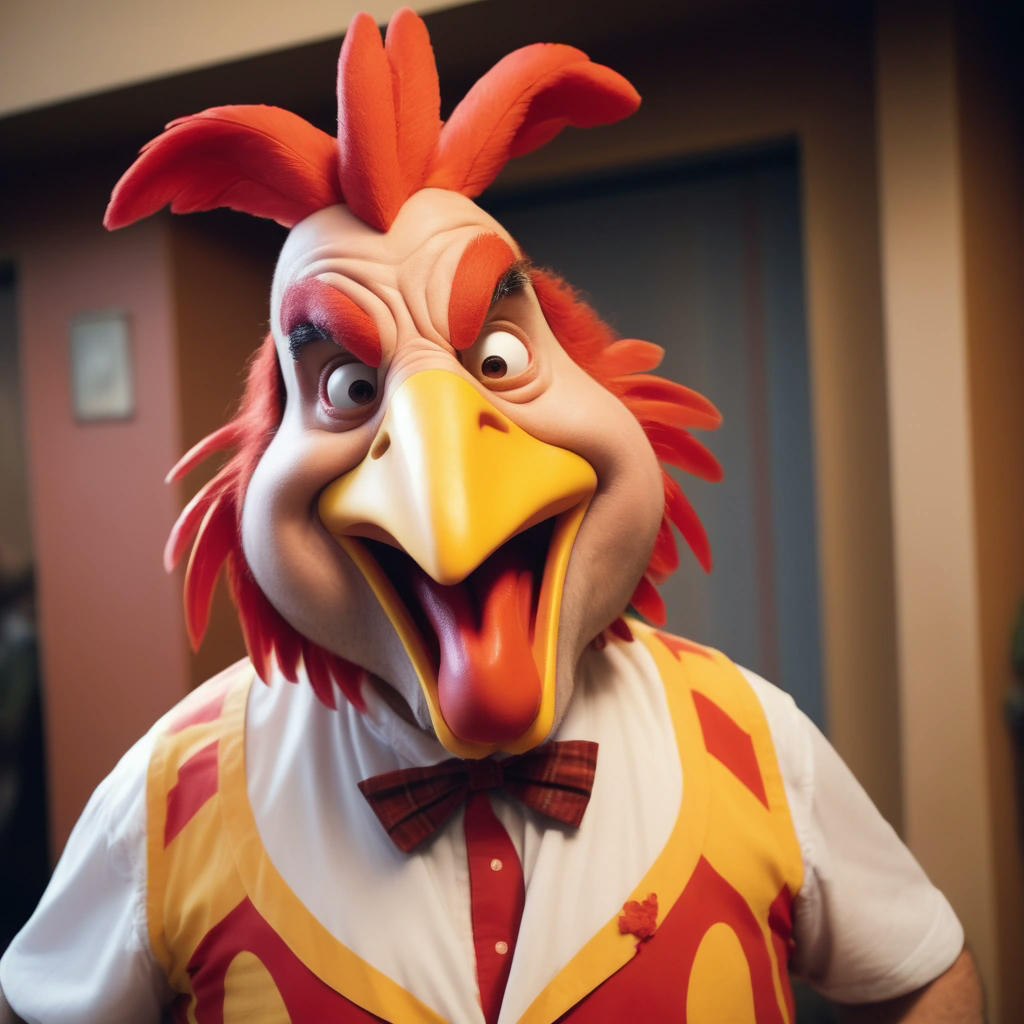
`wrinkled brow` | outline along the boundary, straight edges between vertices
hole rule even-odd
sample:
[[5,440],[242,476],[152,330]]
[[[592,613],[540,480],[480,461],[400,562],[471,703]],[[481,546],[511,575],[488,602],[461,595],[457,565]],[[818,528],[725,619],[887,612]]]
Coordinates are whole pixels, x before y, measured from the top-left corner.
[[448,322],[449,340],[456,350],[466,349],[475,341],[492,306],[500,299],[526,284],[526,277],[523,265],[507,242],[494,233],[480,234],[468,243],[461,256],[453,278],[448,307]]
[[296,360],[304,346],[316,340],[327,339],[350,352],[367,365],[377,367],[381,360],[381,344],[378,330],[372,318],[355,302],[345,294],[314,278],[309,278],[290,285],[283,296],[280,318],[282,330],[288,335],[291,355]]

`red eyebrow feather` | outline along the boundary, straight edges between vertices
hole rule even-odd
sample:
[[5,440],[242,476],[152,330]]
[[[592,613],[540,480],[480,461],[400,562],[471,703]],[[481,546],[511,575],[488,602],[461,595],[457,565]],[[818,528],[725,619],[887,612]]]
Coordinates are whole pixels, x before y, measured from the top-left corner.
[[381,360],[381,344],[378,330],[373,320],[356,302],[340,291],[314,278],[309,278],[291,285],[286,291],[282,302],[280,318],[283,331],[287,335],[302,323],[311,323],[367,365],[377,367]]
[[488,311],[497,283],[516,261],[517,257],[510,246],[495,233],[480,234],[468,244],[462,254],[455,272],[449,301],[448,314],[449,341],[457,351],[466,349],[476,340]]

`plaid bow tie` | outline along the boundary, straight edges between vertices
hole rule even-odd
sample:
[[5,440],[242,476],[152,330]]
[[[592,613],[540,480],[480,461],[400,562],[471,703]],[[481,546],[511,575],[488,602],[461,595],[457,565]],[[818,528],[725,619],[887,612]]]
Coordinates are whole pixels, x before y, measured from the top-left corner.
[[432,766],[392,771],[361,781],[359,787],[390,837],[401,850],[409,852],[443,825],[473,792],[501,788],[528,806],[558,821],[579,827],[592,790],[597,756],[597,743],[588,741],[564,741],[547,744],[526,753],[499,761],[492,758],[477,761],[454,758]]

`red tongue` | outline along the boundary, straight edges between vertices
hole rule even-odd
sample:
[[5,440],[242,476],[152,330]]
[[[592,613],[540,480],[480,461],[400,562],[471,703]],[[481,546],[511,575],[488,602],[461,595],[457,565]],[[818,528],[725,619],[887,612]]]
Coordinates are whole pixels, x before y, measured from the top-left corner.
[[531,651],[533,575],[514,558],[513,545],[504,546],[467,580],[454,586],[443,586],[421,573],[414,573],[413,588],[439,640],[438,700],[441,714],[453,734],[463,741],[493,744],[511,741],[527,730],[540,709],[542,685]]

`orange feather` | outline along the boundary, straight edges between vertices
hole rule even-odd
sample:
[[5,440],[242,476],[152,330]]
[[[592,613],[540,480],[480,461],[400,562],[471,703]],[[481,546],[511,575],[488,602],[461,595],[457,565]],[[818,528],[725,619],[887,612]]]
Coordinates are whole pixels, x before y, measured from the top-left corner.
[[682,535],[705,571],[710,572],[712,564],[710,543],[699,517],[676,480],[663,470],[663,481],[666,499],[666,514]]
[[206,630],[214,585],[225,560],[238,543],[237,519],[233,502],[222,502],[212,505],[199,528],[185,576],[185,613],[187,630],[193,649],[198,649]]
[[233,420],[212,433],[193,446],[174,466],[165,477],[165,483],[169,483],[179,480],[214,452],[231,448],[236,446],[238,442],[238,426]]
[[717,411],[709,413],[703,409],[679,402],[631,398],[628,405],[642,425],[664,424],[680,428],[713,429],[720,424],[721,418]]
[[721,423],[721,415],[715,406],[700,393],[660,376],[638,373],[627,377],[619,377],[609,382],[610,389],[619,396],[630,403],[648,401],[676,405],[700,413],[707,423],[707,429],[717,428]]
[[397,142],[397,154],[403,194],[407,197],[420,188],[425,180],[435,155],[441,130],[440,109],[440,90],[435,60],[426,27],[421,19],[410,9],[404,7],[391,19],[386,35],[385,50],[391,70]]
[[639,95],[625,79],[609,69],[591,63],[585,54],[572,47],[555,44],[534,44],[508,54],[474,84],[442,129],[436,165],[425,185],[450,189],[475,198],[490,184],[510,157],[522,155],[550,140],[565,125],[587,126],[610,123],[633,113],[639,104]]
[[392,222],[404,199],[398,156],[395,107],[390,68],[379,31],[373,19],[366,13],[359,13],[354,18],[345,37],[339,59],[337,80],[338,116],[339,177],[346,201],[353,213],[372,226],[384,231]]
[[661,460],[709,482],[719,482],[723,475],[721,466],[718,461],[708,449],[684,430],[662,423],[650,423],[645,428],[645,432],[655,452]]
[[653,343],[637,339],[621,339],[612,343],[598,353],[593,361],[591,372],[603,378],[617,378],[623,375],[640,373],[642,371],[653,369],[660,364],[664,354],[664,348]]
[[169,572],[173,570],[196,535],[210,508],[221,500],[224,489],[224,481],[216,476],[204,485],[193,497],[179,515],[165,544],[163,560],[165,570]]
[[661,583],[678,568],[679,562],[678,550],[671,528],[670,522],[667,518],[663,518],[660,524],[652,554],[648,566],[648,573],[654,582]]
[[663,599],[646,574],[640,580],[631,598],[631,603],[638,613],[655,625],[665,625],[667,614]]
[[120,228],[153,213],[169,203],[173,212],[185,214],[224,206],[274,220],[288,228],[318,209],[343,201],[336,175],[336,141],[295,114],[276,107],[255,105],[217,107],[171,122],[163,133],[147,144],[115,187],[103,222],[108,229]]

